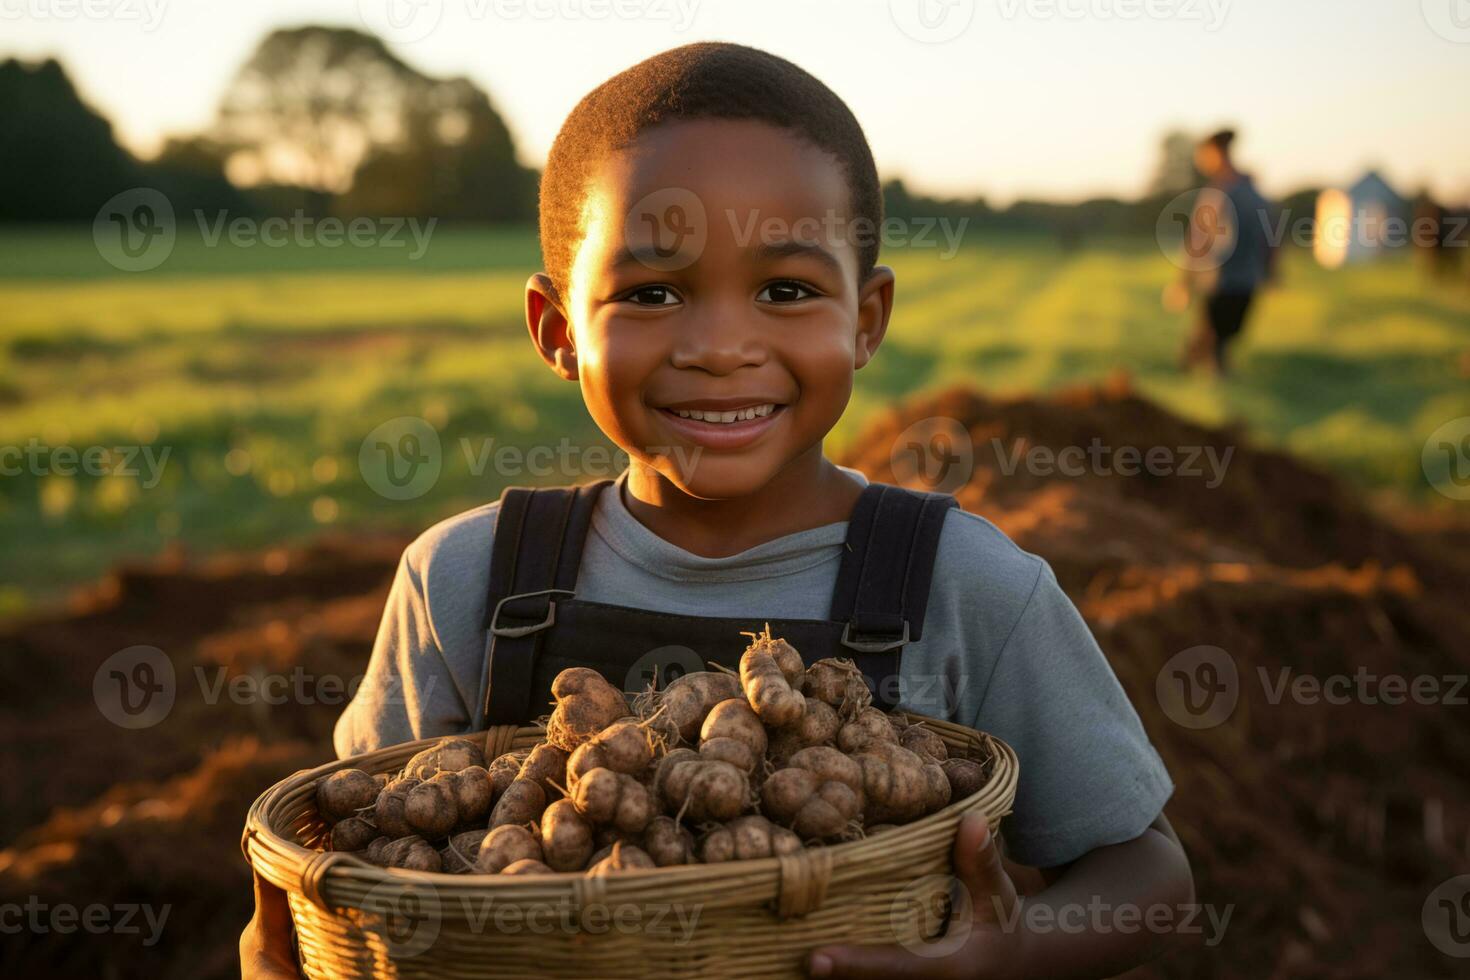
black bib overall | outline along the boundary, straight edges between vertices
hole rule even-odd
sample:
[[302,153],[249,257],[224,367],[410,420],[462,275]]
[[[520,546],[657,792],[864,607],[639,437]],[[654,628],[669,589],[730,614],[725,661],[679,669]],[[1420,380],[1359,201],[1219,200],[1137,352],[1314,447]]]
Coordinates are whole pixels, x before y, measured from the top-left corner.
[[904,644],[920,639],[935,557],[946,512],[958,504],[954,497],[871,482],[863,490],[852,514],[827,620],[687,616],[578,599],[575,592],[580,561],[597,495],[613,483],[612,479],[579,486],[504,490],[497,515],[486,608],[487,656],[481,683],[485,726],[523,725],[550,711],[552,681],[561,670],[575,666],[591,667],[625,691],[638,692],[653,683],[660,687],[687,671],[704,669],[708,661],[735,669],[749,640],[742,632],[760,631],[768,621],[773,635],[786,638],[809,664],[826,657],[847,657],[861,669],[879,707],[890,710],[899,698],[899,672]]

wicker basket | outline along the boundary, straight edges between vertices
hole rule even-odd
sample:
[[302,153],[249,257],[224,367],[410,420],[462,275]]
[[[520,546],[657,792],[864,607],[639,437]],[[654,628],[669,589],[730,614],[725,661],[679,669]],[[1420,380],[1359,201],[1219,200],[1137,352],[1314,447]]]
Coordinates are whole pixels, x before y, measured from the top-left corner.
[[[590,977],[643,979],[690,976],[751,977],[802,976],[805,956],[818,945],[834,942],[870,944],[923,943],[943,931],[953,839],[962,813],[983,812],[994,830],[1013,802],[1019,773],[1015,753],[998,739],[952,723],[910,715],[942,737],[952,755],[989,761],[990,779],[981,791],[920,820],[862,840],[805,850],[789,857],[632,871],[596,878],[573,874],[514,877],[436,874],[375,867],[348,853],[318,851],[327,829],[314,808],[317,781],[346,767],[390,773],[437,739],[408,743],[296,773],[265,792],[250,808],[242,844],[247,858],[262,876],[288,893],[304,974],[309,977]],[[543,728],[506,726],[483,732],[487,758],[532,747],[545,737]]]

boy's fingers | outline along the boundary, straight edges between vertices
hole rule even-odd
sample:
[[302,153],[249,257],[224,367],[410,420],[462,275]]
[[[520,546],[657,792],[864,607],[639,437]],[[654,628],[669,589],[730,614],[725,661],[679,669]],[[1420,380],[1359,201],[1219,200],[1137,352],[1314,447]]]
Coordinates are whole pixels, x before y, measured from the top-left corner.
[[831,946],[820,948],[812,953],[808,961],[808,974],[815,978],[840,978],[844,980],[881,980],[885,978],[924,977],[944,976],[944,964],[937,960],[919,957],[897,946],[878,947]]
[[254,879],[256,906],[255,914],[242,933],[240,943],[241,974],[244,980],[284,980],[300,977],[291,947],[292,922],[285,892],[265,881],[256,872]]
[[254,875],[254,887],[257,925],[264,937],[288,943],[293,925],[285,891],[271,884],[257,872]]
[[1017,898],[1014,883],[1004,869],[999,848],[984,816],[972,813],[964,816],[957,831],[953,855],[957,876],[969,891],[973,907],[974,918],[978,921],[997,922],[1014,908]]

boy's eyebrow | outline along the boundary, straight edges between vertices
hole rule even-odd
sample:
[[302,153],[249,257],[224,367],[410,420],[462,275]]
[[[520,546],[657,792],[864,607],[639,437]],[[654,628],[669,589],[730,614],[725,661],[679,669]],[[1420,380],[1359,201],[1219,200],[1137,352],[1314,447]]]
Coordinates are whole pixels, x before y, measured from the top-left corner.
[[661,271],[669,262],[672,255],[677,253],[649,243],[630,246],[625,244],[617,249],[610,258],[609,267],[616,271],[628,266],[640,266],[649,270]]
[[[756,261],[768,261],[793,256],[813,258],[825,266],[834,275],[843,275],[841,263],[830,251],[815,242],[790,239],[783,241],[758,243],[752,251]],[[624,244],[611,255],[610,268],[618,271],[629,266],[640,266],[646,269],[659,270],[668,264],[671,252],[648,242],[631,246]]]
[[833,254],[817,242],[789,239],[784,241],[774,242],[763,242],[756,247],[755,254],[758,260],[767,261],[791,256],[808,257],[815,259],[827,267],[833,275],[840,276],[844,273],[841,264]]

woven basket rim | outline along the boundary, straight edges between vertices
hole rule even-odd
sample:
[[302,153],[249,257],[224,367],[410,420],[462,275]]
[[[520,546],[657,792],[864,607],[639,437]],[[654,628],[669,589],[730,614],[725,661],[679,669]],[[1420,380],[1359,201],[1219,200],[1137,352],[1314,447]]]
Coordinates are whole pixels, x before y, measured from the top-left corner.
[[[443,897],[496,895],[508,900],[585,900],[587,874],[577,871],[521,876],[428,872],[376,866],[349,852],[318,851],[296,841],[294,832],[276,827],[276,812],[288,797],[302,793],[333,772],[353,768],[387,772],[378,764],[400,758],[400,765],[418,751],[450,737],[486,740],[496,728],[454,736],[437,736],[399,744],[297,771],[260,794],[248,811],[241,845],[247,861],[268,881],[290,893],[304,893],[322,908],[354,908],[353,893],[367,892],[384,885],[424,885]],[[955,723],[907,712],[896,712],[914,722],[987,750],[993,762],[987,783],[974,794],[951,802],[947,807],[873,837],[806,849],[798,857],[824,851],[834,877],[844,868],[848,880],[861,880],[862,857],[872,849],[888,850],[907,832],[917,832],[955,817],[960,811],[981,810],[991,817],[992,827],[1011,810],[1019,774],[1019,762],[1013,748],[997,737]],[[716,905],[721,885],[767,886],[772,896],[778,895],[784,862],[776,858],[627,870],[598,880],[598,899],[649,897],[660,889],[696,878],[703,881]],[[518,738],[545,731],[536,726],[500,726],[514,729]],[[751,899],[748,892],[738,899],[743,905]]]

